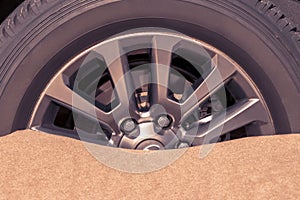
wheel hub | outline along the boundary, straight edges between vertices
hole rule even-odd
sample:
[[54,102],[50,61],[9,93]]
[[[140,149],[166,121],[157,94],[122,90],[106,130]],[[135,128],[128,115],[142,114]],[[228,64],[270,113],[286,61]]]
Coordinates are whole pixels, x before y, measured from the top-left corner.
[[172,129],[163,129],[157,126],[158,125],[154,122],[145,122],[138,124],[136,129],[130,133],[125,133],[120,143],[119,147],[124,148],[134,149],[145,150],[160,150],[165,148],[166,147],[171,147],[171,146],[175,147],[175,146],[178,142],[179,141],[175,133]]

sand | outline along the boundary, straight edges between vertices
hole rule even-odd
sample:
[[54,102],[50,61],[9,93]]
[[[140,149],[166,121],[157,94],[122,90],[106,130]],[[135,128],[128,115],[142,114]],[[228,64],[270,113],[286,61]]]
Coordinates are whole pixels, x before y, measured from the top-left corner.
[[300,195],[300,134],[247,138],[217,144],[209,155],[203,159],[199,159],[199,147],[190,149],[180,158],[170,165],[158,171],[144,174],[134,174],[121,172],[110,168],[99,162],[89,153],[81,142],[77,140],[48,134],[30,131],[20,131],[0,138],[0,199],[281,199],[299,199]]

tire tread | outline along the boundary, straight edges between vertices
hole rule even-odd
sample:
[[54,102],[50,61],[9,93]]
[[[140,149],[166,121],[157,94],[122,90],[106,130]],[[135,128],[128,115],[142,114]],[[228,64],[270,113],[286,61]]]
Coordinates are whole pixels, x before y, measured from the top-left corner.
[[274,23],[277,25],[278,29],[285,34],[289,34],[292,40],[298,48],[299,50],[300,48],[300,30],[293,21],[284,14],[271,0],[256,0],[255,8],[262,14],[264,15]]

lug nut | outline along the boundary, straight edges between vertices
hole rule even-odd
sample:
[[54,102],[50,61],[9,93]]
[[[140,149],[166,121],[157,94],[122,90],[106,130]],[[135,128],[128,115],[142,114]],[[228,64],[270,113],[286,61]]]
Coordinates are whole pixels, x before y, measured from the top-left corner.
[[190,147],[190,145],[189,144],[185,142],[181,142],[178,146],[178,149],[181,149]]
[[157,124],[162,128],[168,128],[170,125],[172,121],[170,117],[166,115],[163,115],[159,117],[157,121]]
[[121,130],[124,132],[132,132],[136,127],[137,126],[134,120],[132,119],[126,119],[121,125]]

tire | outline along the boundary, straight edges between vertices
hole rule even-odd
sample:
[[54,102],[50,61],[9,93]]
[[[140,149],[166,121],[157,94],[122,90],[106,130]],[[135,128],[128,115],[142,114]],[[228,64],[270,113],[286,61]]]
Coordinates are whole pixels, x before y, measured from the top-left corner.
[[300,131],[300,34],[299,30],[271,1],[257,0],[232,0],[214,1],[198,0],[192,1],[177,0],[153,1],[135,0],[113,1],[100,1],[88,0],[84,1],[66,0],[62,1],[48,0],[30,0],[22,3],[2,24],[0,28],[0,109],[1,113],[0,122],[0,134],[4,135],[14,131],[27,128],[35,106],[43,90],[54,75],[69,60],[82,51],[108,38],[113,35],[130,29],[144,27],[160,27],[174,30],[205,42],[219,49],[239,64],[255,84],[262,95],[270,112],[276,135]]

